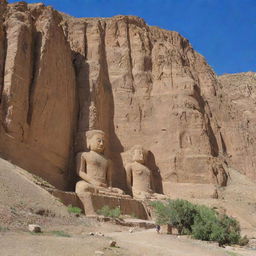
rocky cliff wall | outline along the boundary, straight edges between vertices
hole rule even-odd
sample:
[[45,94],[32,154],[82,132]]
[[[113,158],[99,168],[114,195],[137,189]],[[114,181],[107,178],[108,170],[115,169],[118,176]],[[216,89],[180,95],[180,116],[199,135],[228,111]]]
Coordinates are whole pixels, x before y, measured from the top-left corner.
[[255,170],[256,160],[255,142],[256,138],[256,131],[255,133],[256,121],[255,109],[256,101],[256,72],[246,72],[248,73],[229,74],[223,75],[218,78],[222,86],[222,90],[221,105],[224,110],[219,112],[219,118],[222,132],[225,139],[225,150],[230,165],[249,177],[254,181],[256,180],[256,174]]
[[7,5],[1,4],[1,8],[4,12],[4,21],[1,21],[1,38],[0,42],[1,48],[0,61],[1,73],[1,110],[0,151],[2,156],[35,173],[45,178],[57,186],[63,187],[68,174],[70,157],[73,143],[73,136],[76,129],[76,91],[75,74],[71,57],[71,51],[60,25],[62,18],[58,13],[50,8],[39,5],[28,7],[26,3],[22,2],[18,4]]
[[[0,152],[2,156],[29,170],[42,176],[60,188],[70,186],[74,172],[74,154],[86,149],[84,134],[86,130],[95,128],[104,130],[107,135],[107,154],[115,164],[114,182],[116,186],[125,188],[125,176],[121,154],[136,144],[142,144],[152,152],[150,162],[158,179],[163,182],[164,192],[171,193],[173,183],[222,184],[225,176],[225,164],[228,160],[227,150],[228,130],[221,132],[221,124],[230,117],[222,103],[223,90],[216,76],[203,57],[193,50],[188,41],[176,32],[148,26],[141,18],[129,16],[118,16],[111,18],[74,18],[58,12],[41,4],[31,5],[21,3],[9,5],[1,4],[4,19],[0,20],[0,68],[1,110]],[[224,111],[226,116],[220,115],[219,111]]]
[[[142,144],[147,148],[151,150],[155,169],[159,169],[164,185],[164,190],[169,191],[172,182],[193,183],[219,183],[213,170],[222,149],[218,141],[220,137],[216,120],[213,116],[209,102],[213,103],[218,101],[217,91],[219,86],[215,75],[202,56],[194,51],[188,41],[177,33],[147,26],[142,19],[135,17],[119,16],[107,19],[76,19],[64,17],[65,22],[64,29],[70,43],[77,72],[77,85],[79,89],[80,106],[79,133],[83,134],[84,131],[92,127],[102,129],[108,133],[110,154],[116,165],[116,183],[123,186],[125,182],[122,161],[119,154],[137,144]],[[81,137],[78,136],[78,148],[82,150]]]

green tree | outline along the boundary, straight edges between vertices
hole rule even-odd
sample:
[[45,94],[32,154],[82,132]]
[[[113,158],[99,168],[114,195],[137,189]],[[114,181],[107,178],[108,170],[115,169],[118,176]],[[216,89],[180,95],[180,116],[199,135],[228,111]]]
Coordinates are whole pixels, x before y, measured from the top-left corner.
[[193,225],[194,221],[194,216],[197,214],[196,209],[195,205],[194,205],[189,202],[185,200],[178,199],[176,200],[169,200],[164,203],[159,201],[152,202],[151,206],[152,205],[156,212],[156,216],[157,218],[156,220],[157,224],[169,224],[173,227],[177,228],[179,234],[188,234],[192,232],[191,226]]
[[169,200],[164,202],[160,201],[155,201],[150,204],[154,208],[156,215],[156,223],[161,225],[162,224],[169,224],[173,227],[177,228],[179,234],[189,234],[193,237],[197,239],[211,241],[217,241],[219,245],[228,244],[244,244],[249,240],[245,237],[241,239],[240,232],[240,228],[239,224],[235,219],[230,217],[226,215],[222,215],[218,213],[214,210],[210,208],[205,206],[197,205],[191,203],[185,200],[178,199],[176,200]]

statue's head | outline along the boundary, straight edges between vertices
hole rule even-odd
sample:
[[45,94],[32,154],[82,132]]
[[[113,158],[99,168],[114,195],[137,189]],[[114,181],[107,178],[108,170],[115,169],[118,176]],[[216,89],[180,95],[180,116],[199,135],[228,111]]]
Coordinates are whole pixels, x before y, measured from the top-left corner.
[[146,150],[140,145],[136,145],[131,149],[132,151],[132,160],[137,162],[140,163],[144,164],[146,160],[147,154],[147,150]]
[[87,144],[88,148],[92,151],[94,151],[98,153],[103,153],[105,148],[105,133],[103,131],[99,130],[91,130],[86,132]]

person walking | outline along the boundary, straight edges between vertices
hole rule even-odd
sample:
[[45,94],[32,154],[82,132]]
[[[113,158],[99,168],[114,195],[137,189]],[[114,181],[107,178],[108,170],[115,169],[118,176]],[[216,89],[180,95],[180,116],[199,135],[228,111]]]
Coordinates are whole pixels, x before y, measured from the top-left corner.
[[156,227],[156,231],[159,235],[160,229],[160,225],[157,224]]

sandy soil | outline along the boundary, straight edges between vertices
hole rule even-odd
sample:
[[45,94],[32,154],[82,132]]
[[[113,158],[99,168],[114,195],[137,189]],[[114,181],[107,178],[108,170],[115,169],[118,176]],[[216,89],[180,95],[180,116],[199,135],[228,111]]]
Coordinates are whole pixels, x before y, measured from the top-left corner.
[[[0,255],[17,256],[48,256],[52,255],[71,256],[89,256],[98,255],[94,252],[101,251],[104,255],[111,256],[117,255],[124,256],[209,256],[256,256],[256,249],[249,249],[234,247],[220,248],[215,243],[211,243],[193,240],[188,238],[174,235],[157,234],[155,230],[139,230],[132,233],[117,226],[109,224],[104,224],[99,228],[104,232],[104,236],[95,235],[91,237],[88,232],[88,227],[81,232],[81,227],[79,232],[73,227],[74,232],[64,233],[70,235],[70,237],[62,237],[47,231],[41,234],[32,234],[28,232],[0,232],[0,246],[1,248]],[[113,248],[109,246],[111,240],[117,241],[117,247]]]
[[136,232],[130,234],[126,232],[106,234],[116,239],[121,247],[125,248],[130,251],[131,255],[142,256],[150,255],[155,256],[196,256],[200,255],[205,256],[223,256],[228,255],[239,256],[237,255],[256,256],[256,250],[252,250],[239,248],[235,247],[221,248],[215,243],[204,242],[204,241],[193,240],[184,236],[171,235],[163,234],[156,234],[155,230],[150,229]]

